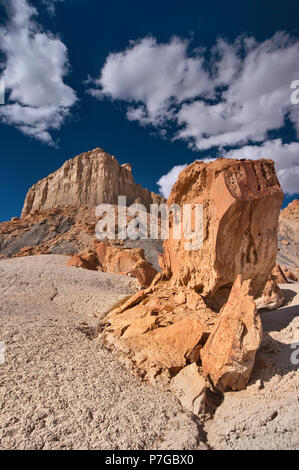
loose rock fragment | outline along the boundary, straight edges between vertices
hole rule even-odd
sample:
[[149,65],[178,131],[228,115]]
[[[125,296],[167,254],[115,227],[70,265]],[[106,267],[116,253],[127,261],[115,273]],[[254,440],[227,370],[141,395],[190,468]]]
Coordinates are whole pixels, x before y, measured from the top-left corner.
[[228,301],[220,313],[219,318],[210,336],[201,353],[202,365],[205,376],[209,378],[215,387],[222,392],[230,390],[241,390],[245,388],[249,380],[254,364],[256,353],[260,345],[262,337],[262,327],[260,318],[252,295],[250,289],[250,280],[242,281],[239,275],[234,284]]
[[272,279],[269,279],[264,289],[262,296],[256,300],[256,305],[258,309],[265,308],[269,310],[275,310],[279,308],[283,304],[284,298],[284,294],[280,288],[277,284],[277,282]]
[[183,406],[197,415],[204,411],[205,399],[205,394],[206,384],[205,380],[198,370],[198,366],[194,363],[192,363],[184,368],[176,375],[172,381],[171,385],[173,390]]

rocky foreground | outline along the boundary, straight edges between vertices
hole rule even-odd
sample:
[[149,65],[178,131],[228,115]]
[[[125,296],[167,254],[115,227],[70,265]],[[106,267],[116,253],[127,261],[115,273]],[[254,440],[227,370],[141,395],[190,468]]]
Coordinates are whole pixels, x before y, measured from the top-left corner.
[[178,401],[169,393],[160,391],[146,384],[126,371],[114,355],[110,353],[94,338],[97,324],[106,312],[118,302],[137,290],[135,281],[126,277],[65,267],[67,257],[56,255],[47,255],[0,261],[0,324],[1,340],[6,344],[5,363],[0,366],[0,449],[115,449],[180,448],[185,449],[206,448],[195,417],[184,411]]
[[0,366],[0,449],[7,449],[252,449],[299,449],[298,431],[298,373],[290,361],[290,343],[298,340],[299,284],[281,285],[290,303],[277,311],[260,313],[264,329],[263,342],[257,357],[255,370],[246,391],[226,393],[213,418],[195,416],[182,406],[172,393],[152,387],[124,369],[115,355],[105,349],[96,337],[97,326],[104,314],[117,302],[136,291],[136,281],[126,277],[65,267],[66,256],[51,255],[30,257],[0,261],[0,323],[1,339],[6,345],[5,364]]
[[138,373],[150,380],[168,383],[177,375],[188,373],[184,369],[194,363],[199,369],[194,374],[207,380],[201,397],[214,388],[220,392],[244,389],[249,380],[262,336],[262,327],[255,301],[262,293],[276,260],[278,220],[283,194],[271,160],[246,161],[219,159],[209,163],[195,162],[182,171],[173,187],[167,204],[193,204],[201,204],[203,208],[202,220],[203,240],[200,249],[188,250],[185,245],[190,241],[184,233],[182,237],[173,236],[176,221],[173,217],[170,222],[170,237],[164,241],[163,254],[159,256],[162,274],[158,274],[149,288],[137,294],[125,304],[109,313],[103,321],[101,338],[109,347],[118,349],[137,366]]
[[[0,324],[1,340],[7,344],[6,362],[2,365],[0,441],[3,448],[220,449],[298,449],[298,353],[295,349],[298,344],[298,200],[280,213],[283,195],[272,160],[215,160],[211,162],[194,162],[182,171],[172,189],[167,206],[177,205],[184,214],[185,204],[190,204],[194,249],[189,249],[192,236],[184,231],[177,236],[178,218],[172,214],[169,219],[170,237],[164,240],[163,248],[159,240],[94,240],[96,220],[93,206],[100,202],[116,203],[118,191],[124,191],[130,202],[142,202],[146,207],[158,197],[134,183],[128,165],[120,166],[115,159],[98,148],[68,162],[59,170],[35,185],[27,194],[22,217],[0,225]],[[277,265],[277,250],[284,266]]]
[[292,450],[299,449],[299,415],[298,411],[299,389],[299,376],[298,372],[299,356],[299,283],[280,285],[285,297],[285,303],[279,310],[268,312],[261,310],[260,315],[264,332],[261,345],[257,353],[254,370],[247,389],[239,392],[229,392],[225,394],[223,402],[218,408],[212,420],[206,422],[205,428],[209,444],[212,448],[228,450],[233,449],[239,450],[286,449]]

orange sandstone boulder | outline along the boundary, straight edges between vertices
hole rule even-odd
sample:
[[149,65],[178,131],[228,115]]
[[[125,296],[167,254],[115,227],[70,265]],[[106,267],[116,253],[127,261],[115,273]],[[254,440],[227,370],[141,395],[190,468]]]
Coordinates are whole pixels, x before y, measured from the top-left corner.
[[130,274],[137,279],[141,287],[141,288],[145,288],[149,286],[151,286],[150,285],[157,274],[156,270],[148,261],[144,260],[139,260],[136,264],[134,268],[130,271]]
[[237,275],[241,274],[243,279],[252,279],[252,289],[254,297],[260,295],[267,281],[269,273],[275,264],[277,252],[277,236],[278,220],[283,194],[275,173],[273,160],[244,160],[218,159],[210,163],[194,162],[182,171],[170,194],[166,205],[179,204],[182,208],[184,204],[202,204],[203,243],[201,249],[189,251],[185,249],[186,240],[183,236],[180,240],[172,238],[174,223],[171,218],[170,239],[164,241],[164,256],[160,263],[164,268],[164,272],[172,278],[172,282],[177,286],[188,285],[204,296],[214,296],[221,287],[232,286]]
[[96,259],[95,253],[91,252],[88,251],[81,254],[76,254],[71,257],[68,261],[66,265],[69,267],[77,267],[89,270],[97,270],[98,266],[97,257]]
[[67,266],[72,266],[79,267],[91,270],[95,270],[113,273],[133,276],[139,281],[141,288],[145,288],[149,286],[157,274],[156,269],[145,259],[144,250],[142,249],[131,249],[118,246],[110,245],[104,242],[99,242],[95,241],[94,246],[94,250],[89,249],[82,253],[76,254],[67,262]]
[[134,249],[124,248],[121,246],[108,245],[103,242],[101,242],[95,246],[98,258],[106,272],[119,273],[134,276],[139,282],[141,287],[145,288],[149,286],[157,274],[156,269],[145,259],[144,249]]
[[92,269],[96,270],[97,269],[99,265],[96,253],[93,250],[89,249],[87,250],[81,254],[81,259],[86,262],[89,263],[92,268]]
[[135,266],[140,260],[144,259],[144,254],[143,250],[139,249],[128,249],[119,247],[109,246],[103,264],[107,272],[120,273],[131,273]]
[[250,288],[250,280],[242,281],[239,275],[234,284],[228,301],[221,311],[217,322],[207,342],[201,352],[202,365],[204,374],[210,379],[215,387],[222,392],[230,390],[241,390],[245,388],[249,380],[254,364],[256,352],[260,345],[262,337],[262,327],[260,318]]
[[103,266],[105,259],[109,246],[108,244],[102,241],[95,240],[94,243],[94,248],[96,252],[98,260]]

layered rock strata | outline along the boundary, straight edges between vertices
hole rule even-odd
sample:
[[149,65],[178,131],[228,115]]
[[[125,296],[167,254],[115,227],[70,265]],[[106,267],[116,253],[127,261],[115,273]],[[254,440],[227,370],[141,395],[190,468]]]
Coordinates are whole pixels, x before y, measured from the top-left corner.
[[135,183],[132,175],[131,166],[127,164],[120,165],[115,157],[110,155],[100,148],[95,149],[82,154],[65,162],[61,168],[35,184],[29,190],[27,194],[22,212],[22,217],[26,216],[33,210],[44,211],[57,206],[68,205],[79,206],[83,205],[92,206],[96,206],[102,203],[117,204],[119,196],[126,196],[128,206],[134,203],[139,203],[144,205],[148,211],[150,204],[164,202],[164,198],[144,188],[139,184]]

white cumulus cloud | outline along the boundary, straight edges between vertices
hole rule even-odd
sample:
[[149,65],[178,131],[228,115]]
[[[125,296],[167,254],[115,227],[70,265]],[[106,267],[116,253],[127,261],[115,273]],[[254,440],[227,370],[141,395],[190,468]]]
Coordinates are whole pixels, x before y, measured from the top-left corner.
[[[196,151],[205,151],[211,149],[212,155],[225,155],[229,148],[236,149],[236,154],[241,152],[243,157],[250,158],[256,154],[269,157],[275,160],[285,191],[290,193],[299,192],[299,181],[295,177],[299,160],[299,153],[293,153],[293,148],[298,145],[299,129],[299,107],[292,104],[290,99],[291,93],[290,85],[293,80],[299,79],[299,41],[282,32],[277,32],[273,37],[261,43],[250,37],[239,37],[232,43],[220,38],[210,50],[202,48],[191,50],[189,43],[175,36],[167,43],[158,43],[154,37],[146,37],[140,40],[131,42],[125,50],[109,54],[99,76],[90,92],[100,98],[107,97],[113,100],[122,100],[127,103],[127,119],[139,122],[142,126],[151,125],[160,129],[167,128],[169,135],[174,128],[172,139],[184,139],[189,147]],[[279,131],[285,127],[286,122],[297,136],[293,144],[285,144],[279,138]],[[271,141],[272,132],[276,131],[276,140]]]
[[175,37],[168,44],[160,44],[152,37],[147,37],[139,41],[132,41],[130,45],[124,52],[112,53],[108,56],[99,78],[94,82],[97,88],[90,92],[99,97],[107,96],[116,99],[125,100],[136,105],[130,107],[128,115],[129,119],[134,119],[143,123],[159,124],[172,115],[172,106],[200,95],[207,97],[211,96],[213,86],[204,67],[202,55],[187,56],[188,42]]
[[[182,125],[182,129],[178,132],[177,137],[190,140],[197,150],[205,150],[215,146],[220,147],[238,145],[251,141],[262,142],[267,139],[268,132],[272,130],[278,130],[283,127],[286,118],[293,108],[290,99],[290,84],[299,74],[299,41],[294,42],[287,36],[280,33],[261,44],[253,43],[249,48],[242,42],[237,42],[231,53],[237,59],[228,64],[227,69],[230,80],[228,86],[223,88],[216,103],[209,103],[199,100],[184,104],[177,114],[178,123]],[[247,54],[240,65],[237,58],[244,48]],[[298,121],[296,115],[290,113],[290,118],[296,127]],[[221,61],[221,67],[220,76],[224,76],[223,66]]]
[[4,53],[5,62],[1,64],[2,72],[0,76],[9,94],[7,104],[0,107],[0,118],[4,123],[15,126],[22,132],[53,146],[53,141],[50,131],[59,129],[70,112],[71,108],[77,100],[74,90],[65,84],[63,80],[68,71],[67,49],[60,39],[48,32],[44,32],[36,21],[37,11],[25,0],[11,0],[7,7],[9,20],[6,25],[0,28],[0,50]]

